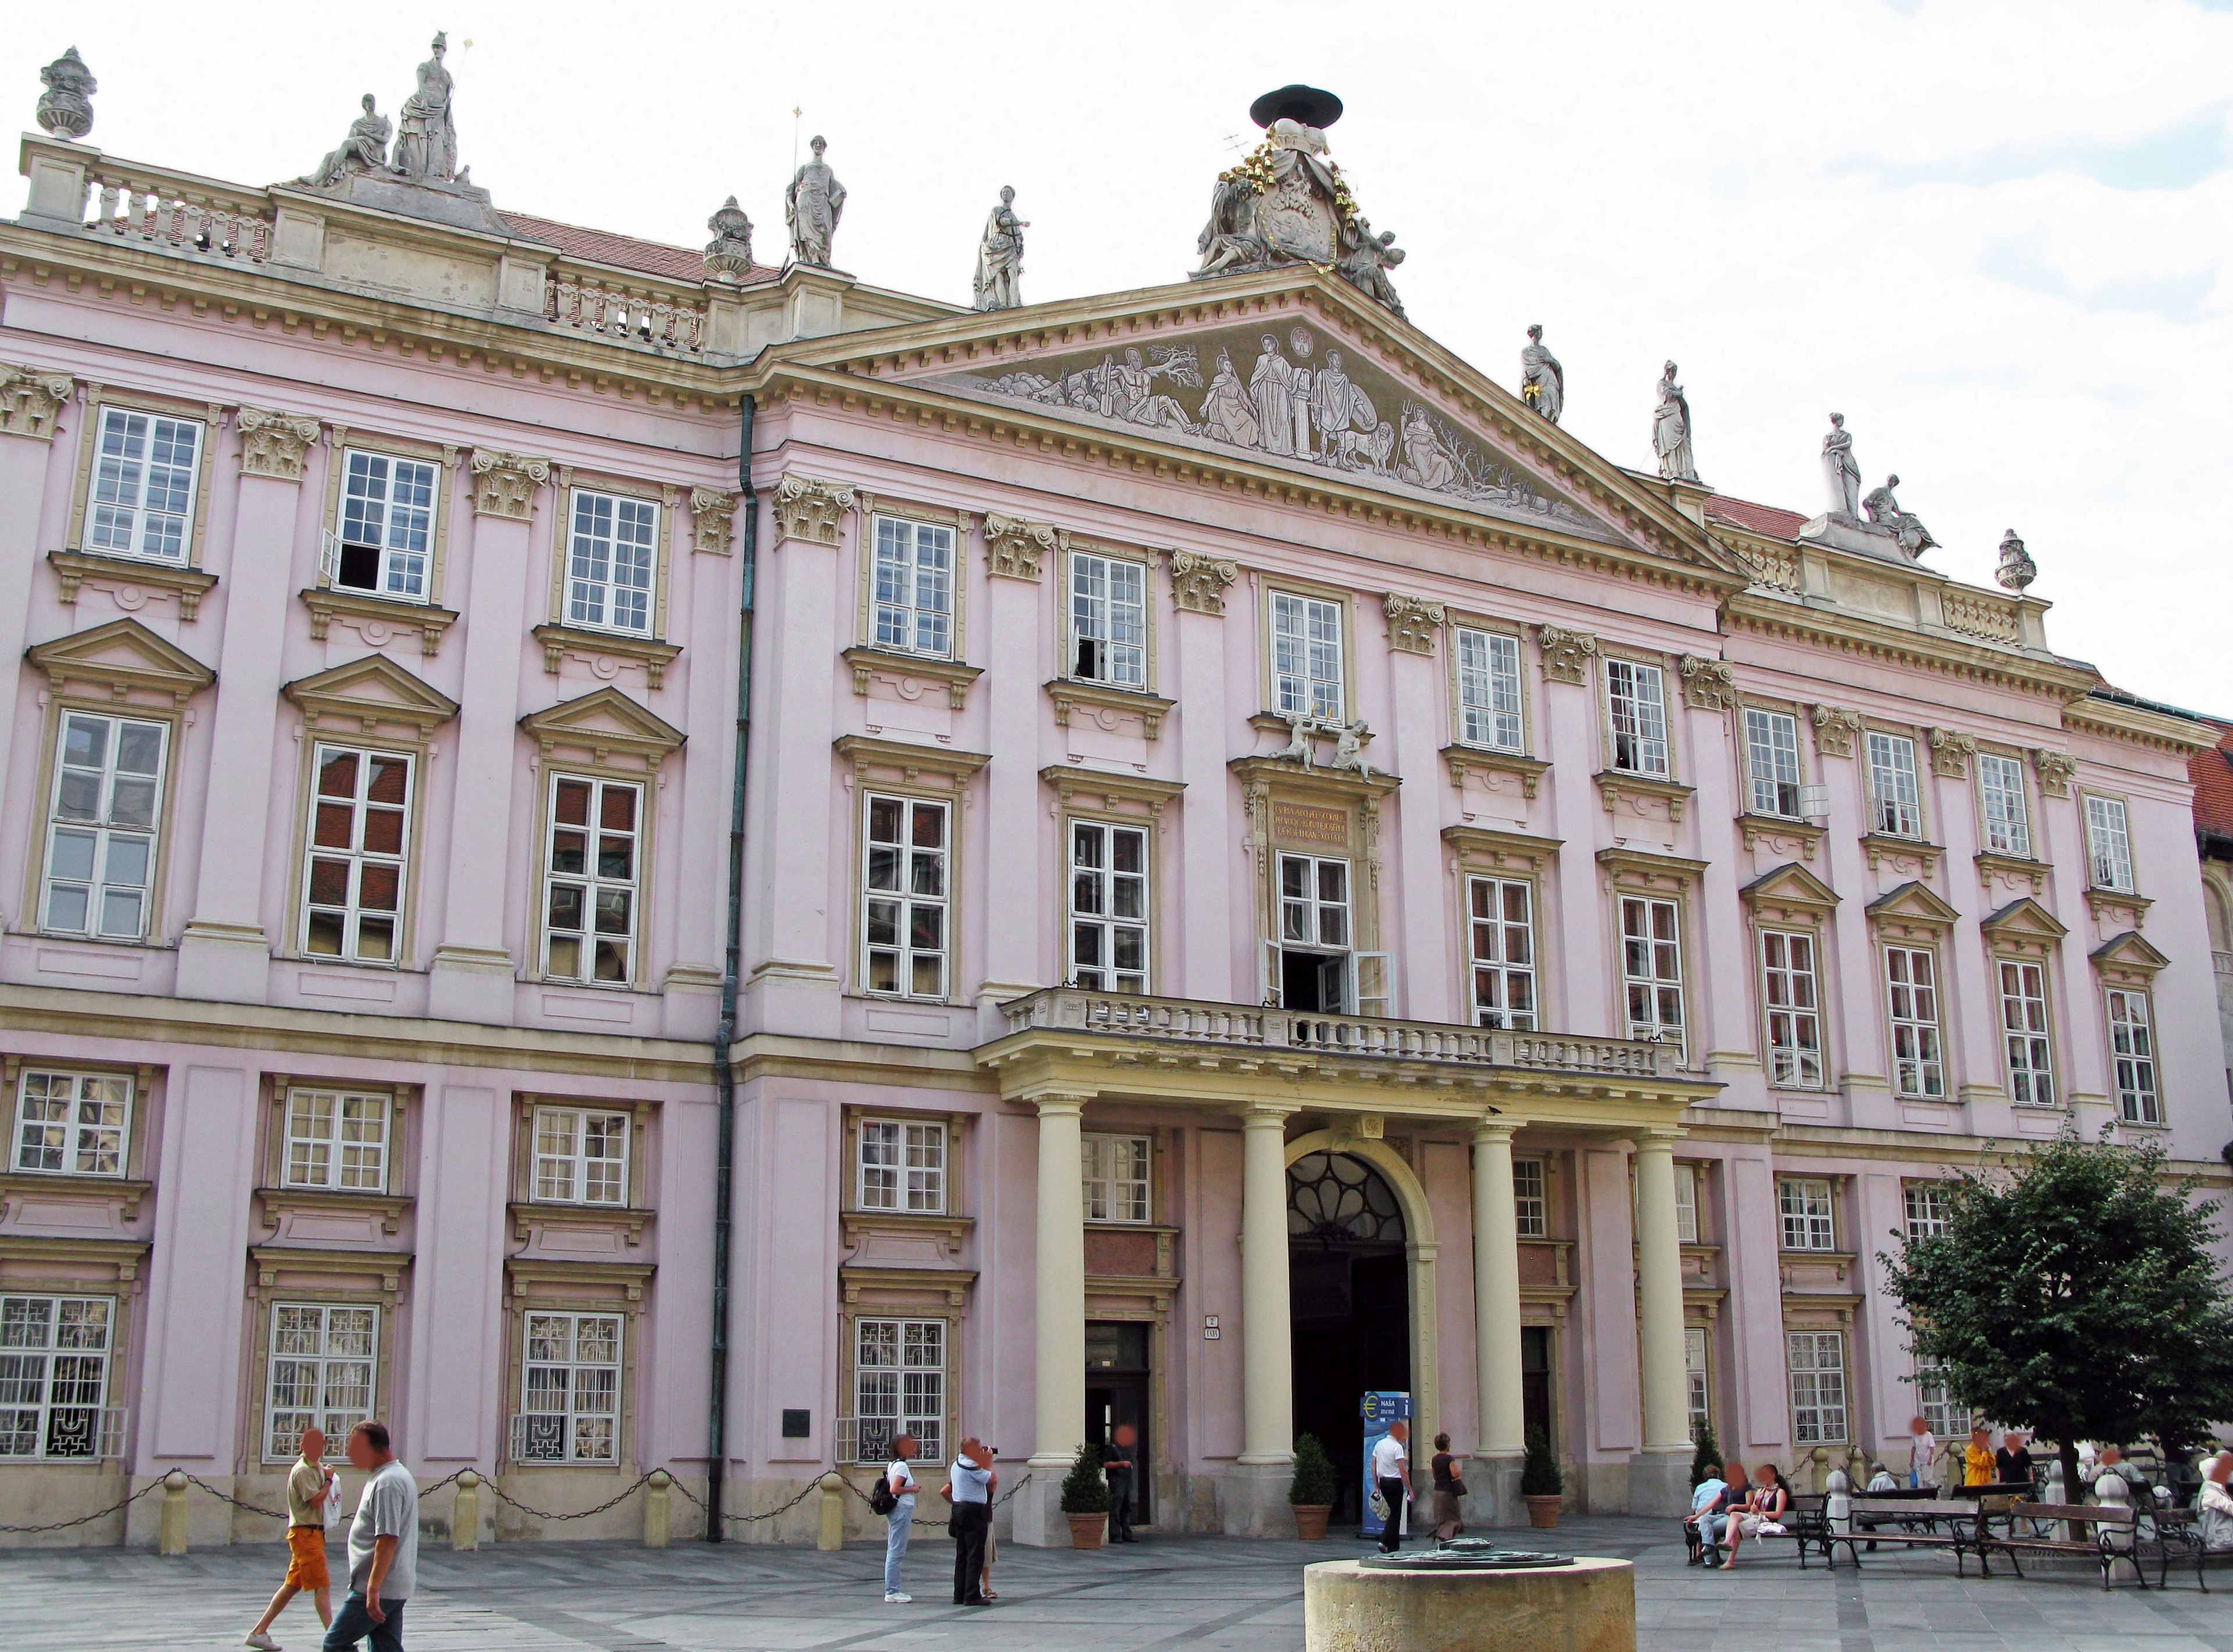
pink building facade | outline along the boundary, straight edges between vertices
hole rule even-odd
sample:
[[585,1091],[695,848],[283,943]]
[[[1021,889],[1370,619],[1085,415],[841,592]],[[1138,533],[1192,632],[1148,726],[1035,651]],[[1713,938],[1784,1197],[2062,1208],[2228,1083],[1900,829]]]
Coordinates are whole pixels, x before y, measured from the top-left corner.
[[[469,1467],[537,1508],[589,1509],[656,1467],[737,1515],[777,1507],[833,1465],[863,1485],[898,1428],[940,1456],[974,1432],[1009,1462],[1002,1531],[1047,1542],[1069,1457],[1125,1420],[1148,1441],[1147,1519],[1167,1527],[1278,1534],[1296,1433],[1354,1450],[1362,1391],[1396,1389],[1477,1464],[1479,1512],[1510,1516],[1526,1434],[1544,1431],[1579,1508],[1661,1512],[1682,1499],[1693,1428],[1801,1473],[1904,1449],[1910,1415],[1964,1424],[1914,1364],[1880,1289],[1878,1252],[1935,1220],[1935,1177],[2066,1128],[2150,1135],[2222,1191],[2228,1108],[2185,764],[2214,731],[2122,694],[2047,647],[2042,601],[1956,585],[1893,547],[1612,464],[1341,279],[1275,270],[975,315],[806,265],[715,273],[699,255],[508,214],[470,226],[301,185],[245,190],[27,137],[28,206],[0,236],[0,643],[16,687],[0,731],[0,1043],[10,1119],[0,1264],[15,1385],[0,1405],[0,1478],[11,1507],[58,1521],[106,1506],[173,1467],[268,1503],[302,1422],[385,1415],[424,1480]],[[631,1506],[562,1528],[483,1499],[499,1538],[632,1532]],[[56,1540],[146,1541],[151,1499]],[[263,1530],[198,1501],[197,1541]],[[736,1536],[803,1537],[812,1505]]]

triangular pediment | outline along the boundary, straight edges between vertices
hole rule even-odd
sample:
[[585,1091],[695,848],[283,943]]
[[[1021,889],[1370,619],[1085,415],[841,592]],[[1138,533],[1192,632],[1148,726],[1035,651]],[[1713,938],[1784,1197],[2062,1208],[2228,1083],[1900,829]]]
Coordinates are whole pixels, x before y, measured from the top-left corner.
[[2135,931],[2126,931],[2110,939],[2093,951],[2090,957],[2105,979],[2113,984],[2144,985],[2171,961],[2166,955]]
[[1026,446],[1154,452],[1156,475],[1183,472],[1190,452],[1210,471],[1244,467],[1248,491],[1343,510],[1344,495],[1359,495],[1370,513],[1402,516],[1401,504],[1485,517],[1534,538],[1586,543],[1744,576],[1665,494],[1597,453],[1409,323],[1358,296],[1344,281],[1308,269],[1200,281],[778,347],[771,358],[1011,413]]
[[1827,910],[1837,906],[1841,897],[1824,881],[1796,862],[1787,862],[1774,868],[1742,887],[1739,894],[1757,910],[1774,906]]
[[614,687],[607,686],[519,719],[520,727],[537,741],[546,753],[566,748],[586,752],[595,763],[607,764],[616,752],[637,758],[648,768],[685,743],[685,734]]
[[2022,895],[1980,921],[1980,930],[1989,936],[2028,937],[2048,940],[2060,940],[2067,933],[2067,928],[2034,897]]
[[120,696],[136,689],[169,696],[181,706],[189,695],[215,681],[215,672],[135,620],[127,617],[30,647],[26,653],[32,663],[45,671],[57,691],[73,684]]
[[281,690],[287,698],[303,708],[311,726],[346,729],[353,723],[369,734],[384,723],[408,725],[422,733],[457,715],[459,703],[381,655],[372,654],[290,682]]
[[1870,918],[1882,921],[1886,920],[1938,927],[1951,927],[1960,916],[1958,910],[1922,882],[1912,881],[1902,883],[1868,904],[1866,911]]

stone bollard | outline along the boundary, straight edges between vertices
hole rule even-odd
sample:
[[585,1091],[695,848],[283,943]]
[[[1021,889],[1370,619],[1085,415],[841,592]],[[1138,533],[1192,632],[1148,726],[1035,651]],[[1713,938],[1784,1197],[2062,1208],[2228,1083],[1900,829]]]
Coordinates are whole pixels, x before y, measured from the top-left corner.
[[842,1499],[842,1480],[834,1470],[824,1474],[819,1481],[822,1491],[817,1546],[819,1551],[834,1551],[842,1549],[843,1539],[844,1513]]
[[185,1556],[188,1551],[188,1512],[186,1497],[188,1480],[184,1472],[174,1468],[163,1477],[162,1483],[164,1488],[159,1523],[159,1552],[165,1556]]
[[456,1484],[452,1518],[452,1546],[454,1550],[472,1551],[478,1548],[480,1476],[469,1469],[460,1473]]
[[654,1470],[648,1478],[644,1510],[643,1544],[648,1548],[663,1548],[668,1545],[672,1501],[672,1477],[666,1470]]

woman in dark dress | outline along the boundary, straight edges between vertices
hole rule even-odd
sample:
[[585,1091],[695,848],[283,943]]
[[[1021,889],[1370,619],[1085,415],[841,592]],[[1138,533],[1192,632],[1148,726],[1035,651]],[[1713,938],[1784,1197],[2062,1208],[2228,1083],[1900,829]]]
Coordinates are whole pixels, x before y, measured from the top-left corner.
[[1460,1500],[1465,1489],[1456,1473],[1462,1460],[1450,1453],[1450,1436],[1445,1433],[1435,1436],[1436,1451],[1430,1461],[1433,1495],[1434,1535],[1441,1541],[1455,1536],[1463,1530]]

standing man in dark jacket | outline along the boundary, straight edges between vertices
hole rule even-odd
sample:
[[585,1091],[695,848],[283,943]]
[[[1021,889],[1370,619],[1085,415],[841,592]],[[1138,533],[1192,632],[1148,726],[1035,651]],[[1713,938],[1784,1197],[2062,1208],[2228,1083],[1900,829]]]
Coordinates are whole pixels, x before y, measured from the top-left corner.
[[1132,1522],[1139,1467],[1136,1429],[1130,1423],[1117,1425],[1103,1454],[1103,1467],[1111,1498],[1108,1540],[1112,1543],[1135,1543]]

